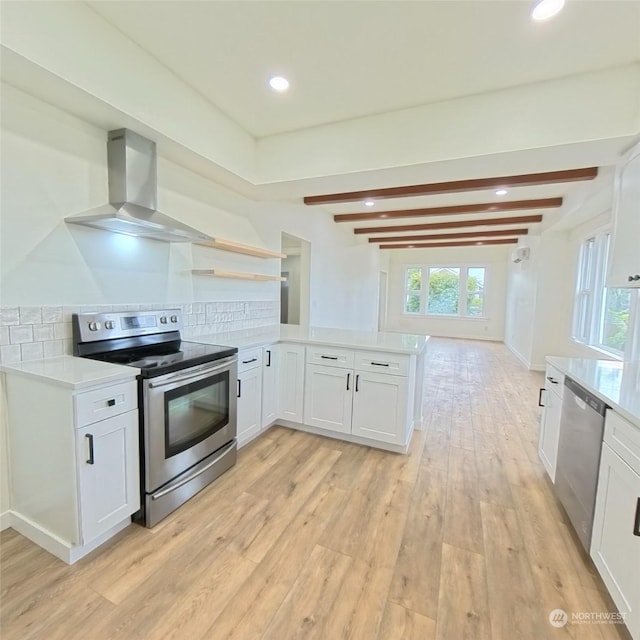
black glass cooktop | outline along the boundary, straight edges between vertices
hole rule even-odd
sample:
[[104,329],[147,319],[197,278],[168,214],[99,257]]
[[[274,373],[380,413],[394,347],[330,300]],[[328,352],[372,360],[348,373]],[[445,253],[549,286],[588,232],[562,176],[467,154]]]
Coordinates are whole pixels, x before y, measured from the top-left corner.
[[210,362],[237,354],[237,348],[233,347],[184,341],[176,341],[159,345],[150,345],[139,348],[119,350],[93,354],[89,357],[107,362],[135,367],[140,369],[142,378],[150,378]]

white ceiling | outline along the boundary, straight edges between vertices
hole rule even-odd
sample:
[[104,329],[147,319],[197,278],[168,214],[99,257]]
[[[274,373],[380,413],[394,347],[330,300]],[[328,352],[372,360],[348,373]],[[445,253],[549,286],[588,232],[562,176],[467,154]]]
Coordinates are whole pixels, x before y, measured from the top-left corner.
[[[165,65],[256,138],[278,133],[576,74],[640,60],[640,1],[595,1],[568,0],[563,13],[547,23],[533,23],[528,16],[533,2],[507,1],[307,1],[148,1],[88,2],[99,14]],[[267,80],[273,73],[288,76],[292,86],[288,94],[275,94],[268,89]]]

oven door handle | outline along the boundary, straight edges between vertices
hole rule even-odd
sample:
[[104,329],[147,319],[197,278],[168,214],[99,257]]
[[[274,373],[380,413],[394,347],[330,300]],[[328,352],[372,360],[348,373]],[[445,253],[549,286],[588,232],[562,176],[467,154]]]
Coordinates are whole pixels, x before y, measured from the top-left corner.
[[221,370],[228,368],[235,359],[225,359],[225,362],[215,367],[203,368],[185,373],[178,373],[167,378],[159,382],[150,381],[148,386],[151,388],[157,388],[179,382],[184,382],[204,377]]
[[236,441],[234,440],[224,447],[216,457],[204,467],[173,485],[165,489],[151,495],[151,500],[156,500],[170,493],[196,478],[207,471],[218,462],[236,445]]

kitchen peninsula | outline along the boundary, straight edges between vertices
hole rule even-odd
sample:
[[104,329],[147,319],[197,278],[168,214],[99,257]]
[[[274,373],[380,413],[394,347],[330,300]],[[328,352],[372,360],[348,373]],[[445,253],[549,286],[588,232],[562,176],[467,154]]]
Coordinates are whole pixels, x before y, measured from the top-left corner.
[[241,446],[275,423],[293,428],[400,453],[406,453],[414,430],[422,428],[424,359],[428,336],[397,333],[280,325],[275,327],[198,336],[197,341],[215,344],[224,344],[238,348],[238,441]]

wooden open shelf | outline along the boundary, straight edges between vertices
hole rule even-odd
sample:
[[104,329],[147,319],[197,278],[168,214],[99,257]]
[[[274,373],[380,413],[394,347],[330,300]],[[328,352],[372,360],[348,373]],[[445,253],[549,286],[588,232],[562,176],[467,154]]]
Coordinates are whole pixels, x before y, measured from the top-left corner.
[[226,251],[267,259],[268,258],[274,258],[283,259],[287,257],[285,254],[269,250],[222,239],[220,238],[212,238],[208,241],[198,241],[193,243],[198,245]]
[[283,281],[286,279],[280,276],[242,272],[237,272],[219,269],[193,269],[191,274],[205,276],[216,277],[242,279],[257,281]]

